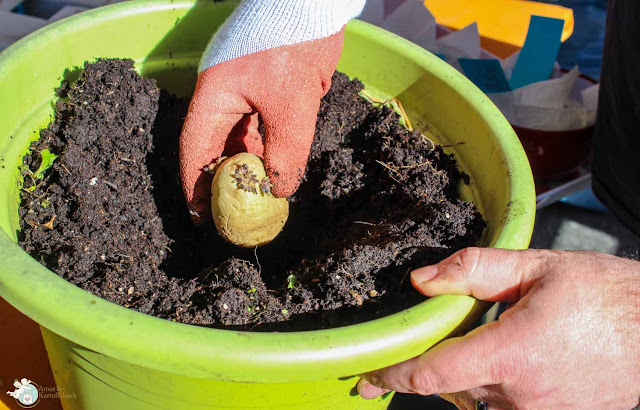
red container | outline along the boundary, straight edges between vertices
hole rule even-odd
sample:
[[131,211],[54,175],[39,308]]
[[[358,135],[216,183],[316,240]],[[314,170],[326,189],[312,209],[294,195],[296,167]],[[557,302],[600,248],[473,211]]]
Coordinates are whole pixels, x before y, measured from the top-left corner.
[[[561,181],[572,178],[587,160],[590,154],[595,126],[578,129],[562,131],[544,131],[520,127],[512,125],[521,142],[528,157],[536,183],[543,184],[547,182]],[[576,86],[582,89],[597,83],[597,81],[582,74]]]
[[536,182],[543,182],[561,181],[573,177],[588,158],[591,148],[594,126],[581,129],[565,131],[542,131],[512,126],[519,137],[529,160]]

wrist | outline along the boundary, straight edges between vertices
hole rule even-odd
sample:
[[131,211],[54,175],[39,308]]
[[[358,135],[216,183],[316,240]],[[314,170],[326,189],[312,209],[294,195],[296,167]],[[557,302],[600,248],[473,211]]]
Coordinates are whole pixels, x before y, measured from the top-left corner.
[[200,72],[217,64],[240,57],[273,48],[324,38],[339,32],[348,21],[361,13],[366,0],[245,0],[238,7],[213,38],[204,53],[199,68]]

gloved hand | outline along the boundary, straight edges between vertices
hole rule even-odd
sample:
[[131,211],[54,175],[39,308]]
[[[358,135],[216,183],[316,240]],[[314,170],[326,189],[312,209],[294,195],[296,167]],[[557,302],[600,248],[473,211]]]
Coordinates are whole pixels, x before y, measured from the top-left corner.
[[[361,11],[365,0],[286,0],[275,2],[268,0],[246,0],[238,8],[216,35],[204,55],[196,87],[184,125],[180,141],[180,170],[184,192],[189,210],[195,223],[210,219],[210,189],[212,177],[204,168],[221,157],[245,151],[262,157],[272,185],[272,193],[279,198],[293,194],[301,182],[314,134],[317,115],[321,99],[327,92],[341,52],[344,34],[344,24]],[[258,113],[264,124],[265,135],[264,144],[258,130]]]

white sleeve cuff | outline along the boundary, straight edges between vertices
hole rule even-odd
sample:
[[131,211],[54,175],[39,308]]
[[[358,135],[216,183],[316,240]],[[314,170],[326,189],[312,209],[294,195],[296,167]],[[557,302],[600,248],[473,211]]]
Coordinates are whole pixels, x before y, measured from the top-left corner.
[[213,37],[206,49],[200,62],[199,71],[202,71],[214,65],[243,56],[269,49],[327,37],[340,31],[347,22],[361,13],[367,0],[244,0]]

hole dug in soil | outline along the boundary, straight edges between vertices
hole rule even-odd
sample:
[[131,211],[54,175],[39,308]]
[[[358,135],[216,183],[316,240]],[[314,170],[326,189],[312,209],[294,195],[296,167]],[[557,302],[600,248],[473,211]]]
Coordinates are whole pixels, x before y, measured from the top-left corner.
[[[61,85],[54,120],[24,158],[20,245],[36,259],[63,278],[100,297],[141,312],[179,322],[216,327],[263,331],[320,329],[355,323],[397,312],[425,299],[410,286],[410,270],[439,261],[461,248],[476,245],[486,224],[473,205],[459,199],[457,185],[469,179],[457,169],[455,158],[417,132],[411,132],[399,125],[397,114],[388,108],[377,108],[359,96],[363,84],[336,72],[331,89],[322,102],[305,179],[290,201],[290,217],[282,233],[271,244],[255,249],[240,249],[221,240],[213,227],[205,231],[192,226],[182,194],[178,170],[178,140],[189,103],[159,89],[154,80],[142,78],[133,69],[133,61],[110,59],[87,63],[77,83]],[[45,148],[57,156],[50,170],[37,173]]]

